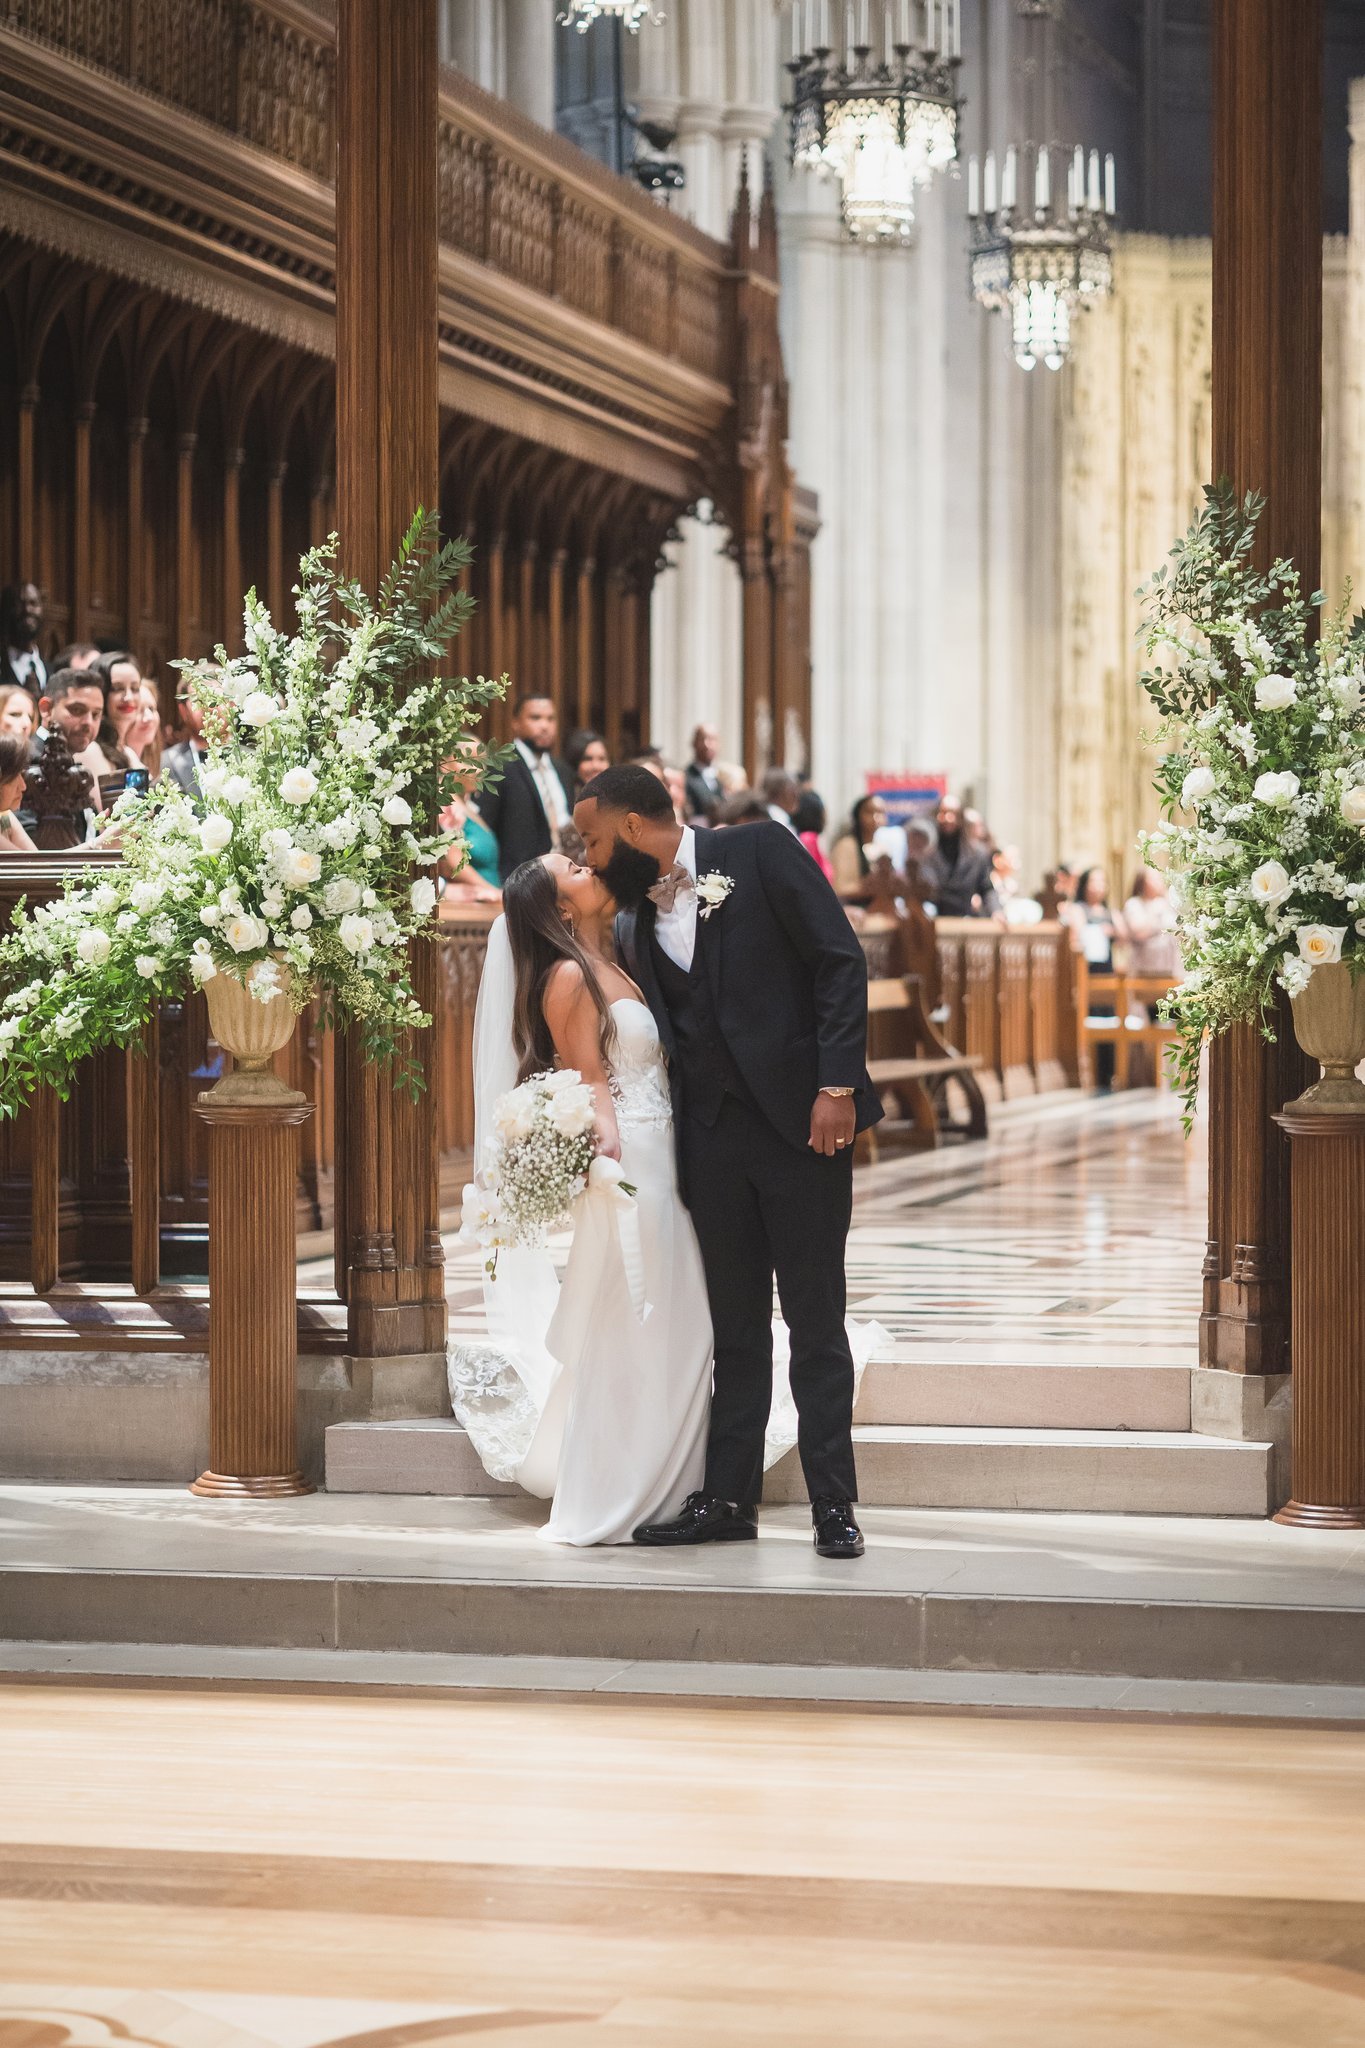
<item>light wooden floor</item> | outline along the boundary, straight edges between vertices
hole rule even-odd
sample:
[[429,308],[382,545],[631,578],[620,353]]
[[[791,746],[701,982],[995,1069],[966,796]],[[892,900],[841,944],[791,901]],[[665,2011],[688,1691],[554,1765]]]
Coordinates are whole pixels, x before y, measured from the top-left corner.
[[169,1690],[14,1684],[0,1686],[0,2048],[80,2048],[117,2039],[182,2048],[315,2048],[323,2042],[521,2044],[840,2048],[1357,2048],[1365,2042],[1365,1732],[1020,1719],[613,1701]]

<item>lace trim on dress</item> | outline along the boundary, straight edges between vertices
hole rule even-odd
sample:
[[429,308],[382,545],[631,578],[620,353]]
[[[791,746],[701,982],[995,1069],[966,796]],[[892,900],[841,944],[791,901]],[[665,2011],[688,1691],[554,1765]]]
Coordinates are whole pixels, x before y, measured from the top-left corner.
[[671,1098],[664,1071],[657,1063],[644,1067],[611,1074],[609,1086],[617,1112],[618,1125],[624,1130],[646,1128],[667,1130],[672,1124]]
[[496,1481],[515,1482],[539,1424],[540,1410],[519,1372],[501,1349],[489,1344],[465,1343],[451,1346],[448,1355],[448,1377],[453,1414],[471,1440],[485,1469]]

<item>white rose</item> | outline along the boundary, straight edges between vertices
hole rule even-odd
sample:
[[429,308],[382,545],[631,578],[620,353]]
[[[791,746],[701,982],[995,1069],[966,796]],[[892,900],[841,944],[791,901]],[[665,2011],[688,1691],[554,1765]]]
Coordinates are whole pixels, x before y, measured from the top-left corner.
[[318,789],[318,779],[311,769],[304,767],[296,767],[286,772],[279,785],[279,794],[284,801],[292,805],[301,806],[309,802]]
[[261,949],[266,943],[268,938],[268,927],[263,919],[244,913],[240,913],[229,920],[224,929],[224,938],[235,952],[242,953]]
[[1258,709],[1264,711],[1279,711],[1287,709],[1297,701],[1297,686],[1292,678],[1278,673],[1271,673],[1258,680],[1255,685],[1255,702]]
[[1314,968],[1340,961],[1346,927],[1334,928],[1323,925],[1307,925],[1298,927],[1295,935],[1301,959]]
[[266,727],[279,715],[280,708],[276,698],[263,691],[253,691],[246,698],[241,707],[241,715],[244,722],[250,726],[259,729]]
[[1187,773],[1182,784],[1181,799],[1183,805],[1189,807],[1212,794],[1216,785],[1216,778],[1207,766],[1197,766]]
[[292,846],[291,832],[281,827],[274,827],[266,830],[261,836],[261,846],[271,856],[281,855]]
[[1365,785],[1358,785],[1343,792],[1340,805],[1341,815],[1347,823],[1360,827],[1365,827]]
[[283,897],[273,892],[265,895],[262,900],[261,906],[262,916],[271,921],[277,921],[283,914],[285,906]]
[[392,827],[401,827],[409,825],[412,821],[412,813],[410,805],[401,795],[393,794],[385,801],[380,814],[384,822]]
[[312,912],[308,905],[304,904],[299,906],[291,913],[290,924],[293,929],[300,932],[310,929],[313,922]]
[[75,950],[79,959],[88,966],[101,966],[108,960],[111,949],[111,941],[109,935],[101,929],[92,928],[84,931],[78,937]]
[[1361,677],[1351,674],[1334,679],[1328,683],[1328,688],[1338,707],[1347,714],[1353,714],[1360,709],[1362,694]]
[[199,913],[199,921],[207,927],[212,928],[220,923],[222,914],[221,910],[216,904],[203,907]]
[[219,766],[210,768],[203,768],[199,771],[198,779],[201,792],[210,801],[217,801],[223,796],[228,778],[226,770]]
[[301,889],[311,886],[320,879],[322,867],[321,856],[316,853],[293,847],[281,859],[281,875],[286,886],[292,889]]
[[234,808],[240,807],[251,794],[252,784],[248,778],[240,774],[233,774],[227,778],[223,784],[221,793],[224,800]]
[[501,1098],[494,1107],[494,1124],[499,1135],[506,1143],[515,1143],[528,1137],[534,1127],[534,1113],[529,1103],[518,1091]]
[[546,1105],[546,1116],[552,1128],[562,1137],[575,1137],[585,1135],[593,1126],[595,1119],[592,1091],[582,1084],[551,1094]]
[[155,882],[143,880],[134,884],[130,893],[131,904],[139,911],[146,912],[155,909],[161,901],[164,893],[163,885]]
[[155,957],[147,955],[137,955],[135,961],[135,967],[139,976],[149,980],[155,977],[159,970],[160,964]]
[[546,1075],[540,1084],[546,1093],[551,1095],[581,1085],[581,1076],[576,1069],[557,1069]]
[[358,910],[361,902],[361,887],[356,881],[348,877],[340,877],[327,884],[323,894],[323,908],[330,917]]
[[437,899],[436,884],[429,878],[422,877],[413,882],[410,891],[411,908],[417,916],[427,916],[434,909]]
[[1266,771],[1258,777],[1253,790],[1254,799],[1273,809],[1287,809],[1300,789],[1299,777],[1291,771],[1276,772]]
[[93,891],[92,904],[97,913],[108,914],[117,907],[119,900],[118,891],[109,883],[102,883]]
[[355,914],[347,914],[340,920],[339,935],[342,943],[348,951],[357,956],[372,949],[375,937],[373,924],[369,918]]
[[199,829],[200,844],[204,852],[211,855],[219,854],[232,839],[234,830],[232,821],[220,814],[214,812],[204,819]]
[[1270,860],[1257,867],[1250,877],[1248,887],[1253,899],[1267,906],[1275,906],[1287,899],[1292,889],[1291,879],[1285,868],[1278,861]]
[[188,963],[190,975],[200,986],[215,977],[218,971],[216,964],[209,954],[196,951],[191,957]]

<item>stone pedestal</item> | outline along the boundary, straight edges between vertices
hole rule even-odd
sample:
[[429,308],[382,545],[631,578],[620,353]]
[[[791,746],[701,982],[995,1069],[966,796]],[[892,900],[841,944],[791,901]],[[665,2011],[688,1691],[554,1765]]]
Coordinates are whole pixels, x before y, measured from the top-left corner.
[[209,1338],[210,1467],[193,1483],[193,1493],[215,1497],[272,1498],[313,1491],[299,1468],[296,1411],[297,1308],[294,1248],[297,1129],[312,1112],[308,1099],[266,1076],[233,1075],[199,1099],[195,1111],[209,1125],[210,1287]]
[[1293,1241],[1292,1355],[1293,1363],[1292,1496],[1274,1519],[1283,1523],[1314,1528],[1365,1528],[1365,1271],[1359,1251],[1365,1234],[1365,1117],[1358,1112],[1315,1109],[1294,1102],[1275,1119],[1291,1140]]

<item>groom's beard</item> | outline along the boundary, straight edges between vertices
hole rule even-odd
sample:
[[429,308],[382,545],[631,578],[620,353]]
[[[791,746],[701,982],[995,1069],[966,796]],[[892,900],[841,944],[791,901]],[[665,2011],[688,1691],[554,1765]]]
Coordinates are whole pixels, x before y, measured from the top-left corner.
[[597,871],[599,879],[619,905],[625,908],[637,908],[644,900],[648,892],[660,879],[662,869],[658,859],[631,845],[618,836],[608,862]]

